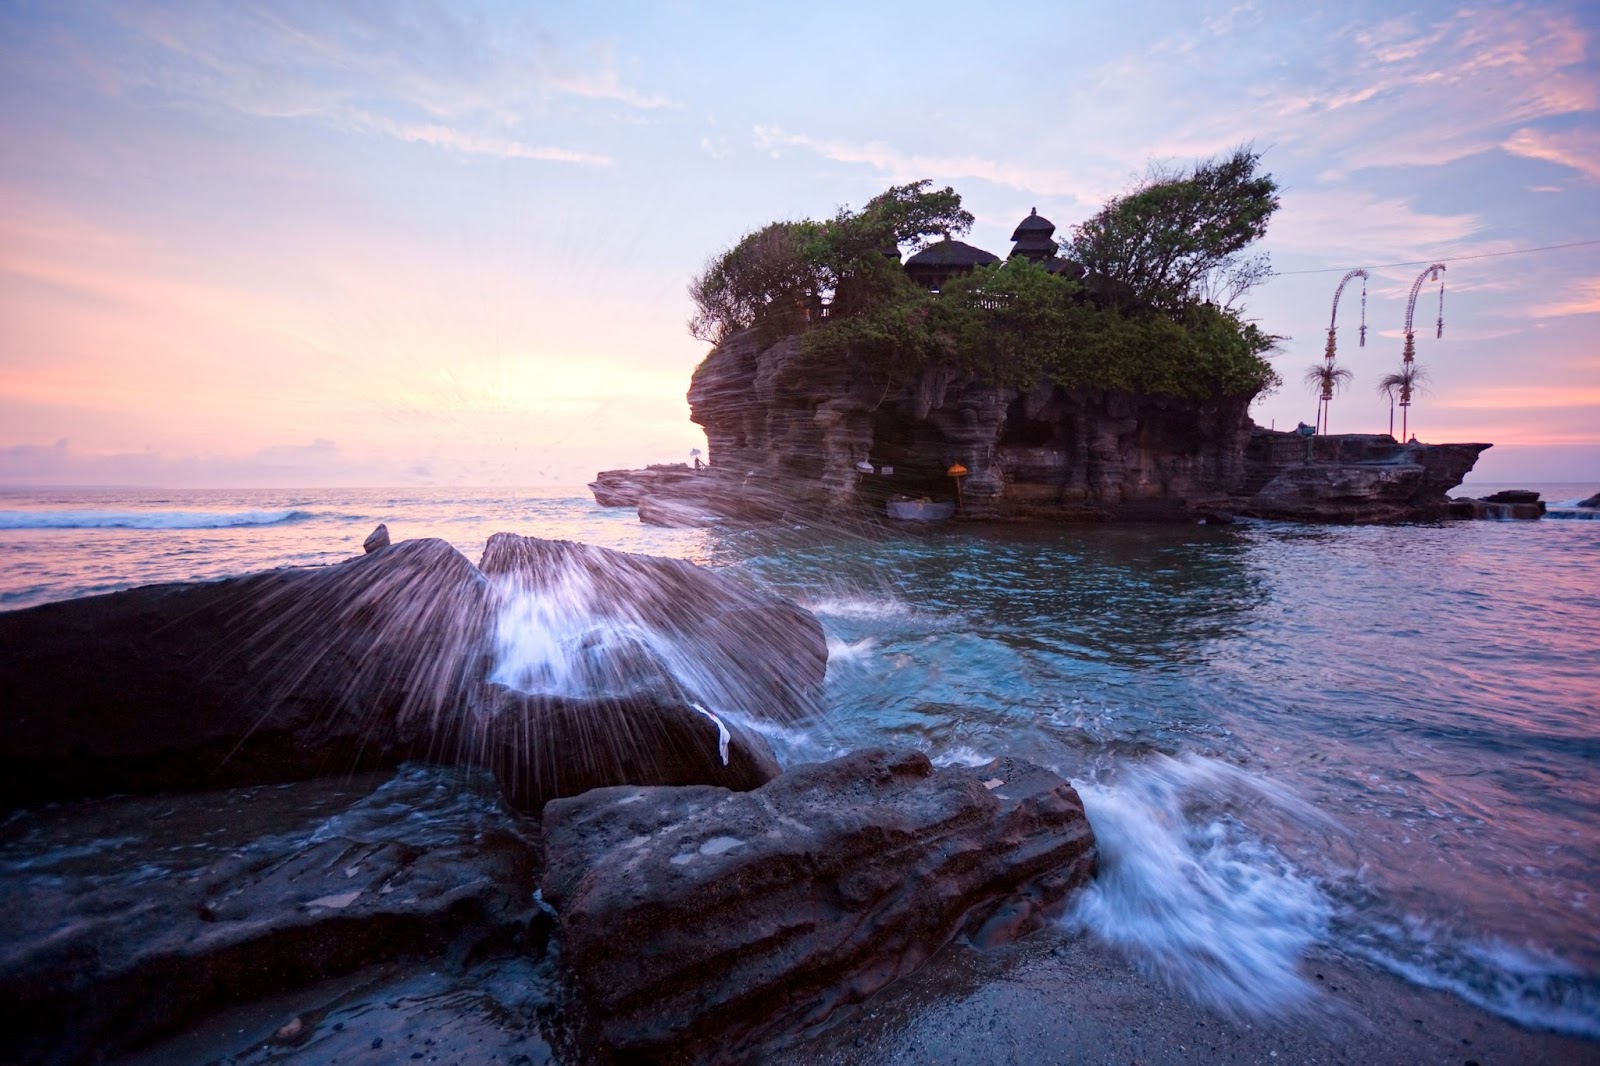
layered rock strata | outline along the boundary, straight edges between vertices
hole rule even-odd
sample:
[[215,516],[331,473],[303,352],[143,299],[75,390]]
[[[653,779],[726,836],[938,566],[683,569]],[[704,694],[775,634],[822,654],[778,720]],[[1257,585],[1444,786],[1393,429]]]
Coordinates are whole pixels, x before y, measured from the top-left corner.
[[688,396],[693,420],[705,428],[714,469],[730,467],[740,475],[761,474],[815,484],[835,506],[897,494],[954,497],[954,484],[945,471],[957,463],[968,470],[962,486],[963,512],[972,517],[1134,517],[1200,514],[1224,505],[1245,483],[1244,451],[1251,429],[1247,396],[1202,403],[1097,390],[1071,390],[1048,384],[1029,391],[984,384],[970,374],[934,367],[901,387],[870,370],[820,366],[804,357],[797,336],[768,343],[757,330],[739,333],[711,352],[694,374]]
[[756,790],[738,794],[715,788],[608,788],[549,803],[544,814],[547,871],[542,894],[556,908],[564,958],[586,996],[599,1043],[617,1056],[653,1061],[739,1061],[752,1045],[818,1021],[913,970],[960,931],[982,944],[1001,942],[1033,927],[1093,872],[1096,851],[1080,800],[1070,785],[1038,767],[1005,758],[978,769],[934,767],[918,752],[874,750],[795,768]]
[[1504,490],[1482,498],[1458,497],[1449,502],[1448,517],[1455,518],[1489,520],[1535,520],[1543,517],[1547,512],[1547,505],[1541,500],[1539,492],[1531,490]]
[[1489,444],[1401,444],[1388,435],[1349,434],[1308,439],[1297,434],[1256,429],[1251,437],[1247,458],[1248,481],[1238,508],[1243,513],[1264,518],[1320,522],[1385,522],[1441,519],[1449,514],[1451,504],[1445,493],[1459,485]]
[[[174,797],[110,799],[13,815],[0,832],[0,1060],[89,1063],[128,1050],[221,1007],[278,993],[388,959],[496,947],[526,951],[538,913],[531,902],[539,861],[535,826],[524,824],[502,807],[487,774],[411,766],[397,773]],[[313,1037],[314,1020],[285,1025],[278,1042],[293,1045]]]

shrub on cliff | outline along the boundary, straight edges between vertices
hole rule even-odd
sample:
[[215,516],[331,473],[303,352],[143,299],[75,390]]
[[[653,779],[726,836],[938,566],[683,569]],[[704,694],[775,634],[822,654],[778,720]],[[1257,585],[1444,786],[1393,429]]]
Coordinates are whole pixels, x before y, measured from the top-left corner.
[[753,325],[770,338],[803,332],[802,352],[820,365],[843,366],[884,378],[885,389],[908,381],[924,367],[964,368],[995,384],[1029,387],[1046,380],[1071,388],[1100,388],[1193,398],[1254,395],[1279,383],[1264,355],[1276,340],[1241,318],[1231,303],[1269,273],[1265,256],[1245,257],[1278,206],[1275,180],[1258,172],[1259,155],[1242,147],[1230,156],[1176,172],[1160,172],[1077,227],[1069,251],[1082,270],[1056,273],[1020,257],[948,280],[936,295],[911,282],[893,254],[901,246],[968,230],[973,220],[952,189],[933,190],[928,180],[890,188],[858,212],[842,209],[830,220],[775,223],[751,233],[712,261],[690,287],[698,309],[690,332],[713,343]]
[[1253,395],[1278,385],[1278,377],[1263,357],[1276,340],[1233,312],[1207,303],[1191,302],[1176,316],[1147,307],[1104,305],[1085,298],[1081,284],[1019,257],[949,281],[938,295],[921,291],[864,313],[836,318],[803,336],[802,354],[820,364],[849,364],[885,374],[889,382],[906,382],[926,367],[951,367],[967,370],[992,383],[1029,388],[1046,380],[1065,387],[1117,390],[1202,400],[1218,396]]
[[919,247],[931,237],[965,233],[975,221],[952,188],[934,189],[928,180],[890,188],[869,201],[859,212],[843,208],[826,221],[775,222],[752,232],[708,262],[704,271],[690,283],[690,294],[697,308],[688,325],[691,335],[714,344],[740,330],[760,323],[778,334],[803,328],[805,322],[820,319],[824,301],[837,316],[869,312],[887,303],[913,298],[918,290],[897,266],[898,249],[906,244]]

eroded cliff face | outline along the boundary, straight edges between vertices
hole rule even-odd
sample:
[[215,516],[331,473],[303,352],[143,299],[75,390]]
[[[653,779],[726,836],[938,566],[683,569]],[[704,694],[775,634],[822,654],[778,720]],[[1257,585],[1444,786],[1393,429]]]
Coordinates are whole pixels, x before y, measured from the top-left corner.
[[[926,369],[910,384],[894,385],[881,370],[819,366],[803,356],[796,336],[765,344],[755,331],[744,331],[714,350],[696,371],[688,394],[693,420],[706,429],[713,467],[820,484],[829,502],[842,506],[896,494],[949,498],[954,490],[947,468],[958,463],[969,471],[962,487],[968,516],[1073,518],[1200,515],[1226,506],[1245,486],[1244,454],[1253,427],[1246,414],[1251,397],[1236,397],[1210,404],[1097,390],[1069,390],[1050,384],[1028,391],[984,384],[969,374],[946,368]],[[861,463],[894,472],[863,473]]]

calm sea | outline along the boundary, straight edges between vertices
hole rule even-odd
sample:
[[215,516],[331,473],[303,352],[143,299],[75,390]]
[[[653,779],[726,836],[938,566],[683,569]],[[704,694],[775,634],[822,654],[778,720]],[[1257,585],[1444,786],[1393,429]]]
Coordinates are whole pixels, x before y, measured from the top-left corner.
[[[1476,522],[1386,527],[1317,527],[1273,524],[904,530],[871,537],[829,528],[734,531],[652,529],[579,493],[490,490],[143,491],[0,492],[0,610],[160,581],[199,579],[349,558],[380,520],[396,538],[442,536],[475,559],[494,531],[558,537],[741,570],[810,607],[824,623],[830,644],[827,721],[771,738],[789,764],[873,744],[914,744],[941,763],[973,764],[1011,753],[1054,768],[1080,785],[1103,851],[1103,872],[1068,919],[1196,997],[1233,1013],[1313,1009],[1321,997],[1306,970],[1319,953],[1358,957],[1526,1024],[1600,1038],[1600,521]],[[1541,486],[1547,500],[1571,503],[1600,484]]]

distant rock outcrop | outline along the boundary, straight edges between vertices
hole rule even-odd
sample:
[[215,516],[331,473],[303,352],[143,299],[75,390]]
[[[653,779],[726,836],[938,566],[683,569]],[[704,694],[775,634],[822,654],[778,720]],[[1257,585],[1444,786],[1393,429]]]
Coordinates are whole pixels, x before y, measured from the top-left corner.
[[1221,509],[1245,482],[1244,449],[1249,437],[1248,395],[1204,403],[1099,390],[1070,390],[1048,384],[1029,391],[984,384],[970,373],[930,368],[908,385],[895,386],[877,371],[820,366],[805,358],[798,337],[788,336],[768,344],[757,330],[746,330],[713,350],[695,372],[688,395],[692,419],[705,428],[715,466],[818,485],[823,500],[836,506],[863,500],[875,504],[892,494],[954,498],[948,468],[957,463],[968,470],[963,487],[963,513],[973,517],[1177,517]]
[[1383,522],[1429,520],[1447,517],[1451,505],[1445,493],[1460,484],[1488,444],[1401,444],[1388,435],[1348,434],[1316,437],[1308,439],[1293,432],[1274,432],[1257,428],[1251,436],[1247,456],[1248,481],[1239,508],[1242,513],[1259,517],[1319,522]]
[[588,487],[602,506],[637,506],[644,496],[670,488],[676,488],[688,482],[697,473],[684,464],[653,464],[641,470],[613,470],[600,472]]
[[[1260,429],[1248,418],[1249,395],[1197,400],[1044,384],[1028,390],[986,384],[970,373],[934,366],[905,384],[864,366],[827,364],[806,357],[800,336],[772,337],[752,328],[736,334],[711,351],[695,372],[688,394],[692,419],[706,429],[716,477],[661,483],[635,503],[642,520],[663,525],[762,524],[780,517],[865,512],[881,515],[889,498],[957,501],[965,518],[1031,520],[1218,520],[1233,513],[1316,522],[1389,522],[1440,518],[1450,509],[1444,493],[1461,481],[1487,444],[1402,445],[1387,435],[1317,436],[1309,462],[1304,437]],[[596,499],[604,505],[625,497],[596,487]],[[950,470],[964,471],[959,493]]]
[[821,1019],[915,969],[952,937],[963,931],[981,945],[1000,942],[1034,927],[1094,872],[1094,841],[1075,790],[1049,771],[1006,758],[979,769],[933,769],[924,754],[870,749],[829,762],[796,767],[755,791],[734,794],[717,788],[608,788],[548,804],[544,817],[547,873],[541,892],[557,911],[565,961],[585,992],[598,1038],[604,1047],[630,1061],[741,1061],[741,1048]]
[[1497,520],[1535,520],[1543,517],[1547,512],[1546,504],[1540,499],[1541,494],[1533,490],[1503,490],[1482,498],[1456,497],[1449,502],[1448,517],[1457,518]]

